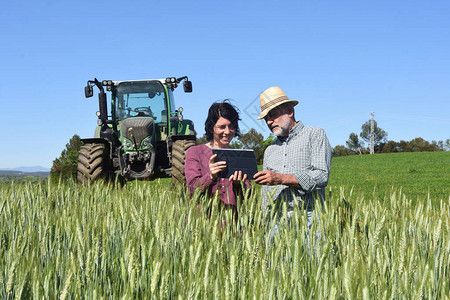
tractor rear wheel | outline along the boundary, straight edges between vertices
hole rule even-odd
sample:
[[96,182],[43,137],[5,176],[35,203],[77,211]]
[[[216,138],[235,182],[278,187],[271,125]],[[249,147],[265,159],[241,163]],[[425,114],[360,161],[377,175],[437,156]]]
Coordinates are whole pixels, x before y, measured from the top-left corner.
[[185,174],[184,170],[186,153],[187,149],[196,144],[194,140],[175,140],[172,145],[172,181],[175,185],[175,183],[186,183]]
[[99,180],[105,181],[111,178],[111,174],[109,155],[108,150],[106,145],[101,143],[89,143],[81,146],[78,157],[77,178],[79,183],[83,183],[82,184]]

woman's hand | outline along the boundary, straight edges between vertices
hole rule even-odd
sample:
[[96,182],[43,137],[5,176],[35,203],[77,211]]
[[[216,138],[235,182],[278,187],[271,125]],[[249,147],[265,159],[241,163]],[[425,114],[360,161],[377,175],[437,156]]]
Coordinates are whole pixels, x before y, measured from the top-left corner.
[[242,175],[242,171],[235,171],[235,173],[234,174],[230,176],[229,180],[234,184],[237,184],[242,181],[245,182],[247,179],[247,174]]
[[217,154],[215,154],[211,156],[209,162],[210,176],[211,180],[213,180],[217,178],[218,174],[226,168],[226,162],[224,161],[215,162],[215,158],[217,157]]

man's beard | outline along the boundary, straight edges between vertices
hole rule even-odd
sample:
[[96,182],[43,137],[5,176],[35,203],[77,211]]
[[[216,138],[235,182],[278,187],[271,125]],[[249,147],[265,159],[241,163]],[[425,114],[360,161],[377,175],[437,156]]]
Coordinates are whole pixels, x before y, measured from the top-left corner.
[[289,134],[290,129],[289,128],[289,124],[290,123],[286,122],[283,124],[278,124],[272,131],[275,136],[280,137],[287,137]]

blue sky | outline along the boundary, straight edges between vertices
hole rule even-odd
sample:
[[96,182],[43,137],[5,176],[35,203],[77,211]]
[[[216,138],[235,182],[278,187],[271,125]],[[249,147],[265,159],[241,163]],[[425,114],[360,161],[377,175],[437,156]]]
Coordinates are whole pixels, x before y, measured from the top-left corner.
[[86,81],[95,78],[116,80],[149,79],[188,75],[193,84],[194,93],[186,94],[179,88],[175,93],[177,106],[184,106],[184,117],[193,120],[199,135],[203,135],[207,109],[212,102],[228,98],[241,110],[243,132],[253,128],[267,136],[269,132],[262,121],[256,121],[259,93],[271,86],[280,86],[290,98],[298,100],[295,116],[306,125],[324,127],[332,146],[344,144],[351,132],[359,133],[373,110],[379,126],[388,132],[388,139],[398,141],[421,137],[429,141],[450,139],[450,17],[450,1],[128,1],[25,1],[5,1],[0,12],[0,92],[2,141],[0,149],[0,168],[41,165],[49,168],[73,134],[92,138],[96,123],[97,99],[83,97]]

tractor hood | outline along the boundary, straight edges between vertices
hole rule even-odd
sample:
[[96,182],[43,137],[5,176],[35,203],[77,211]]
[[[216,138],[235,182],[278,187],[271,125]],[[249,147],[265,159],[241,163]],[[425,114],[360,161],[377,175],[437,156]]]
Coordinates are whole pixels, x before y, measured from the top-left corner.
[[142,148],[142,142],[147,138],[152,136],[154,127],[153,122],[154,124],[153,118],[149,117],[132,117],[134,118],[129,118],[122,121],[121,128],[121,136],[126,139],[133,143],[136,143],[138,148]]

